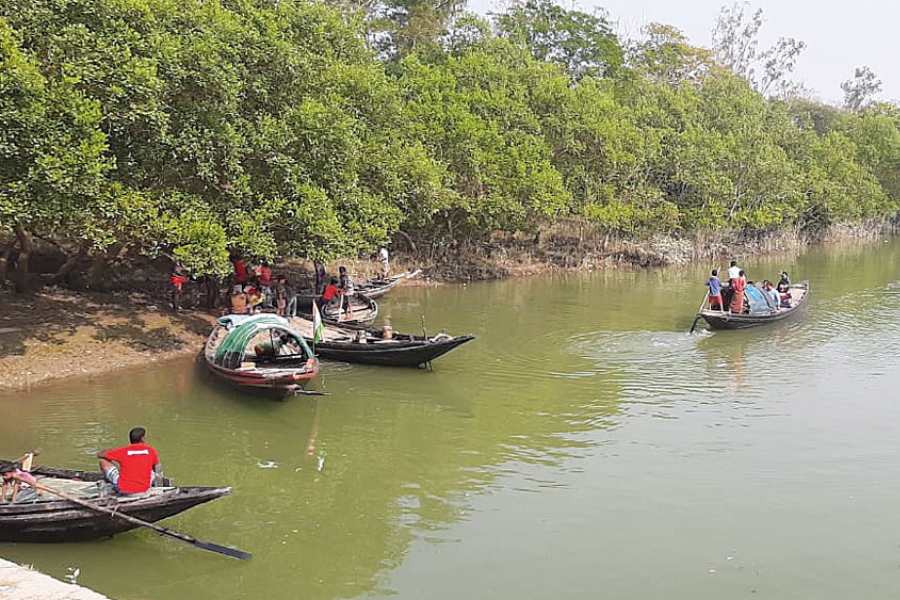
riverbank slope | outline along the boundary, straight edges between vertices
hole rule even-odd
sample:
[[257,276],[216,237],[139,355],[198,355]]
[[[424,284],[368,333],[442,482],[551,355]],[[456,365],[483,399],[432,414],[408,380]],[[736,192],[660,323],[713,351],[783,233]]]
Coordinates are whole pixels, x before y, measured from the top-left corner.
[[107,600],[106,596],[75,584],[65,583],[31,569],[6,560],[0,559],[0,596],[6,600]]
[[78,293],[52,288],[37,294],[22,297],[0,292],[0,305],[5,307],[0,316],[0,389],[21,389],[50,380],[68,377],[97,375],[125,367],[134,366],[198,352],[214,320],[212,316],[199,312],[173,314],[143,296]]

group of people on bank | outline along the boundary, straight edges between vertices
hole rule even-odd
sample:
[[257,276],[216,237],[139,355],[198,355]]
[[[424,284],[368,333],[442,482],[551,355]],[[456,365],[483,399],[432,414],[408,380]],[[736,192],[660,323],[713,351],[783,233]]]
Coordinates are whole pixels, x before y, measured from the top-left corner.
[[[253,269],[249,269],[243,258],[237,256],[232,258],[234,269],[232,277],[234,282],[230,302],[230,314],[254,314],[264,309],[273,310],[278,315],[284,317],[295,317],[300,304],[296,289],[290,285],[285,275],[273,276],[268,264],[262,263]],[[354,293],[354,283],[346,266],[340,266],[338,276],[329,277],[324,264],[317,261],[314,265],[315,280],[313,293],[317,298],[317,302],[320,307],[343,305],[345,311],[350,312],[350,303],[342,301]],[[389,276],[388,251],[383,247],[379,253],[383,277]]]
[[748,286],[755,286],[762,292],[767,302],[772,309],[785,308],[791,308],[791,283],[788,273],[784,270],[780,275],[780,281],[775,285],[769,279],[764,280],[758,285],[752,281],[748,281],[744,270],[737,265],[737,261],[732,260],[729,267],[727,284],[723,284],[719,276],[718,269],[713,269],[707,282],[708,292],[707,302],[710,310],[727,311],[734,314],[742,314],[746,312],[745,295]]
[[[286,275],[273,273],[271,265],[264,260],[255,265],[237,253],[230,257],[233,269],[229,282],[229,290],[227,308],[233,314],[254,314],[263,310],[273,311],[281,317],[296,317],[298,306],[298,290],[290,284]],[[313,293],[318,299],[319,306],[340,305],[342,299],[354,293],[354,281],[345,266],[340,266],[338,275],[329,277],[322,262],[314,262],[314,272],[315,280]],[[181,265],[176,265],[169,278],[171,307],[176,312],[181,309],[185,287],[192,279]],[[375,257],[380,264],[381,277],[387,278],[390,273],[389,251],[382,246]]]

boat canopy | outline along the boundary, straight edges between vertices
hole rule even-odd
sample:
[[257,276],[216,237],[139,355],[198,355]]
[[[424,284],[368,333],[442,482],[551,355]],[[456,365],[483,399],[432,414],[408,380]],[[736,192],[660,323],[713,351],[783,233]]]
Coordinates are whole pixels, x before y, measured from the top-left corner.
[[766,315],[771,314],[772,309],[763,291],[753,285],[751,285],[746,288],[745,293],[749,306],[749,315]]
[[226,337],[218,346],[215,353],[214,362],[217,366],[230,369],[238,368],[244,360],[247,348],[250,342],[262,331],[270,331],[274,335],[287,335],[302,348],[306,356],[313,356],[312,352],[301,335],[294,331],[287,320],[279,316],[268,314],[258,315],[228,315],[218,319],[219,325],[227,329]]

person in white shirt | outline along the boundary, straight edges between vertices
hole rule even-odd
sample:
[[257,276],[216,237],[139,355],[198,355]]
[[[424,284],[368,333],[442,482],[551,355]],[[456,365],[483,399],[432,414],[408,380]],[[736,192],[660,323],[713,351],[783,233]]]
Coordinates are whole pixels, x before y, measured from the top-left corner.
[[389,255],[388,251],[386,247],[381,247],[378,254],[378,257],[382,265],[382,276],[386,279],[389,275],[390,270],[389,263]]
[[738,278],[741,270],[737,265],[737,263],[735,260],[731,260],[730,266],[728,270],[728,274],[729,280],[733,280]]

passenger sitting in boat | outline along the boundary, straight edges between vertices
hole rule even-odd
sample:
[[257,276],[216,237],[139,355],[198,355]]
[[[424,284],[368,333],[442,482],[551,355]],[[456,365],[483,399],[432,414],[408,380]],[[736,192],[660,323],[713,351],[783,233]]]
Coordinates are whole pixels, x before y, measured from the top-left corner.
[[284,333],[273,339],[271,343],[265,342],[254,346],[254,352],[258,361],[263,362],[273,360],[279,356],[285,356],[299,353],[299,348],[292,338],[288,334]]
[[731,286],[734,292],[731,301],[730,308],[730,312],[738,314],[742,314],[744,311],[744,298],[747,282],[744,271],[739,269],[738,277],[731,281]]
[[721,291],[722,287],[721,282],[718,276],[718,269],[713,269],[707,283],[708,288],[709,288],[708,301],[710,309],[717,308],[721,311],[724,311],[724,306]]
[[792,296],[791,291],[791,283],[787,272],[783,271],[781,274],[781,278],[777,286],[777,290],[780,295],[780,305],[784,308],[790,308]]
[[777,308],[780,304],[780,295],[772,282],[768,280],[764,280],[763,285],[763,290],[766,294],[769,299],[770,304],[773,308]]
[[325,288],[321,297],[321,304],[323,307],[337,302],[342,292],[338,287],[338,278],[332,277],[329,284]]
[[154,476],[160,474],[160,465],[157,451],[151,446],[145,443],[146,430],[142,427],[135,427],[129,433],[130,444],[120,448],[104,450],[97,454],[100,461],[100,468],[106,480],[112,484],[118,493],[124,495],[145,493],[151,486]]

